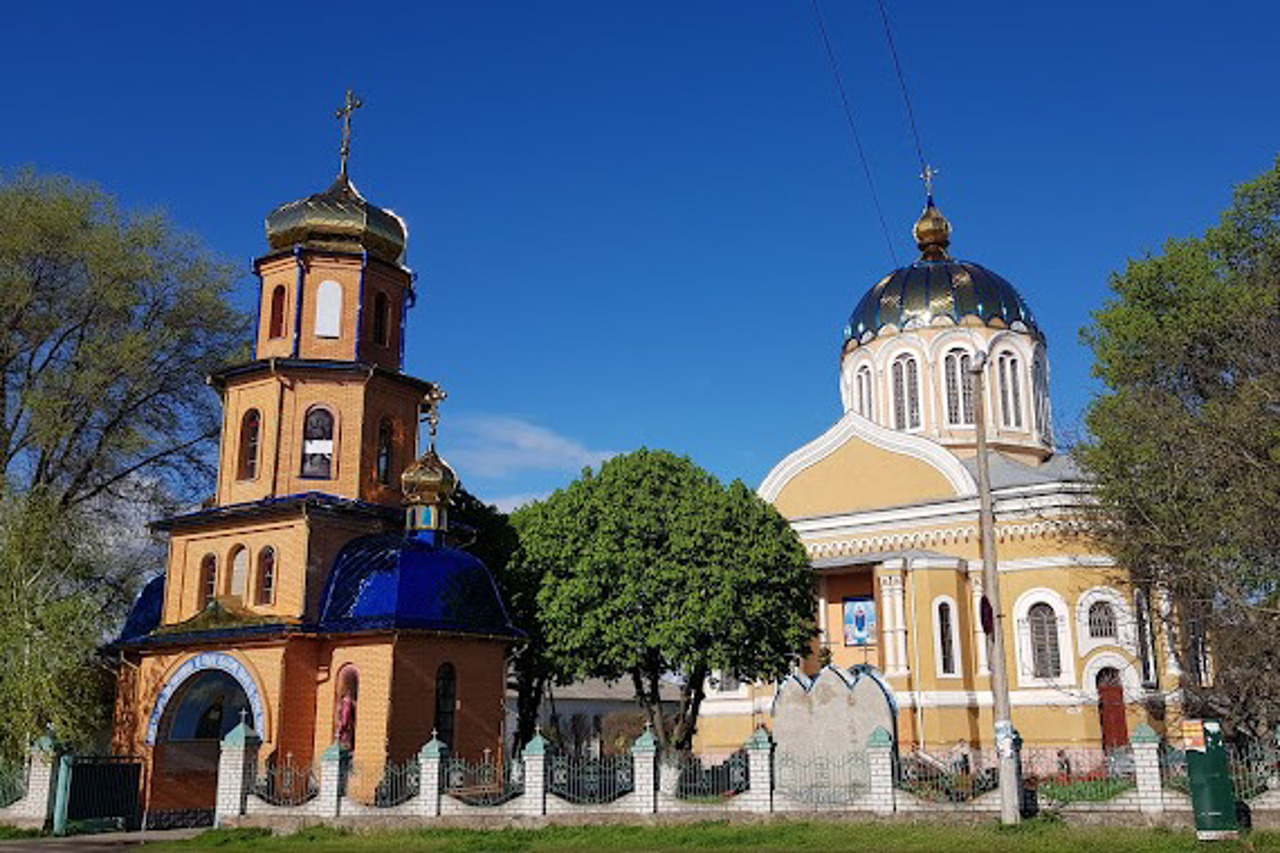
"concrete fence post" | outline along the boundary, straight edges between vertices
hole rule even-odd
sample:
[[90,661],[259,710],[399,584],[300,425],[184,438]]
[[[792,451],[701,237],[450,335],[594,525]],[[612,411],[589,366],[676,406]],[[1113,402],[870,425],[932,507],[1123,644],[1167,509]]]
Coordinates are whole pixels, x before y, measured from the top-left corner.
[[760,725],[746,743],[745,748],[748,764],[749,789],[746,795],[749,811],[768,813],[773,811],[773,743],[769,731]]
[[321,817],[338,817],[341,812],[341,801],[344,790],[345,752],[340,742],[335,741],[322,753],[320,761],[319,788],[316,799],[315,814]]
[[438,817],[441,813],[441,787],[442,765],[447,752],[445,745],[438,739],[433,730],[433,736],[421,749],[418,754],[419,770],[419,794],[412,802],[415,815],[425,817]]
[[895,789],[893,771],[893,738],[885,728],[877,727],[868,738],[866,751],[868,767],[869,787],[868,803],[875,814],[892,814],[895,810]]
[[1159,747],[1159,738],[1151,726],[1144,722],[1138,725],[1131,736],[1131,743],[1133,754],[1136,786],[1140,812],[1147,814],[1163,814],[1164,807],[1160,768]]
[[539,728],[525,747],[522,755],[524,778],[524,788],[522,813],[535,816],[546,815],[546,754],[548,745]]
[[645,732],[640,735],[631,747],[634,765],[636,804],[636,810],[641,813],[651,814],[657,811],[657,761],[658,755],[657,742],[651,730],[647,726]]
[[238,817],[246,813],[247,799],[254,785],[257,768],[258,752],[261,740],[247,723],[242,721],[225,736],[221,743],[217,773],[215,807],[215,826],[222,826],[228,818]]

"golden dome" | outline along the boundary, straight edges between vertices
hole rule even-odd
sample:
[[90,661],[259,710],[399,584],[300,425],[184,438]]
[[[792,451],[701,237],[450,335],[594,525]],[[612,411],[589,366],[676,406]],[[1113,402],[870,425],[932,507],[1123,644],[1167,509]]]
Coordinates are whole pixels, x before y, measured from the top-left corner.
[[278,251],[300,245],[323,249],[354,251],[366,250],[372,255],[393,264],[402,264],[407,238],[407,228],[399,217],[366,201],[344,173],[324,192],[282,205],[268,214],[266,226],[268,241],[272,251]]
[[948,258],[947,249],[950,243],[951,227],[948,221],[935,206],[930,195],[927,205],[920,218],[913,227],[913,234],[924,260],[944,260]]
[[409,505],[428,505],[446,503],[458,488],[458,478],[452,468],[431,447],[402,473],[402,490]]

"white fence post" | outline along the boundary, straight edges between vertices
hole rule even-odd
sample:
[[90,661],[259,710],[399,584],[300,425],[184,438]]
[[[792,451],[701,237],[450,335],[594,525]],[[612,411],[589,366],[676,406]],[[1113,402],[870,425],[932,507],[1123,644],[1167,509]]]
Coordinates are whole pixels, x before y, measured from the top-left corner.
[[637,812],[651,814],[657,810],[657,742],[651,730],[647,726],[645,731],[634,743],[631,748],[634,763],[635,791],[637,798]]
[[343,790],[344,751],[340,742],[335,741],[321,754],[319,788],[316,800],[315,814],[322,817],[339,817],[341,810],[341,801]]
[[760,725],[745,744],[748,763],[749,789],[745,795],[750,812],[773,812],[773,743],[769,731]]
[[419,770],[419,794],[413,801],[415,814],[427,817],[438,817],[441,813],[441,765],[447,749],[433,731],[431,739],[421,749],[418,754]]
[[1162,814],[1164,809],[1159,756],[1159,738],[1151,726],[1144,722],[1138,725],[1130,739],[1133,752],[1136,785],[1140,812],[1148,814]]
[[217,775],[215,809],[215,826],[222,826],[228,818],[236,818],[246,813],[247,798],[254,784],[257,768],[258,750],[262,741],[244,720],[237,725],[221,741]]
[[893,738],[884,727],[877,727],[867,739],[867,758],[869,778],[869,801],[872,811],[877,814],[892,814],[895,810],[895,796],[893,770]]
[[543,737],[539,728],[532,739],[526,745],[522,754],[524,781],[523,807],[522,812],[529,815],[541,816],[546,814],[546,760],[547,742]]

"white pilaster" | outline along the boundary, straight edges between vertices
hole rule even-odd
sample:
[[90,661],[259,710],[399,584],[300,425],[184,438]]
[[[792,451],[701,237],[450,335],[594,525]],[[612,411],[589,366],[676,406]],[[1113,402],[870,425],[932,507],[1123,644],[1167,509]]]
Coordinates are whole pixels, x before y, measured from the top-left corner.
[[974,645],[976,652],[977,675],[990,675],[986,638],[981,621],[981,607],[983,596],[983,587],[981,575],[977,572],[971,572],[969,577],[972,593],[972,601],[971,620],[973,628]]

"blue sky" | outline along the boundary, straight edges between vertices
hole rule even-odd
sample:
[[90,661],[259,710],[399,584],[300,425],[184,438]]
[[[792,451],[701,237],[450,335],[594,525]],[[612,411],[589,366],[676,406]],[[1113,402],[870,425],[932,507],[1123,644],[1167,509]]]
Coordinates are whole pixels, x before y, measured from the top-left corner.
[[[261,219],[274,205],[327,187],[337,167],[338,127],[332,113],[349,85],[365,99],[356,119],[352,174],[366,197],[403,215],[410,224],[409,264],[421,275],[405,368],[448,388],[440,444],[473,492],[504,504],[560,486],[609,453],[646,445],[684,452],[719,475],[757,484],[775,462],[838,418],[837,363],[843,322],[862,293],[894,266],[848,137],[809,1],[487,2],[391,4],[24,4],[6,9],[0,170],[26,165],[98,182],[133,207],[161,209],[244,269],[265,247]],[[1049,336],[1056,419],[1069,434],[1094,390],[1077,330],[1106,297],[1108,274],[1172,236],[1202,232],[1229,202],[1231,186],[1269,168],[1280,144],[1273,57],[1280,3],[906,3],[887,0],[928,157],[941,171],[937,200],[955,226],[953,253],[989,266],[1019,286]],[[821,0],[900,263],[915,256],[908,231],[923,202],[914,150],[874,0]],[[247,273],[240,298],[255,296]]]

